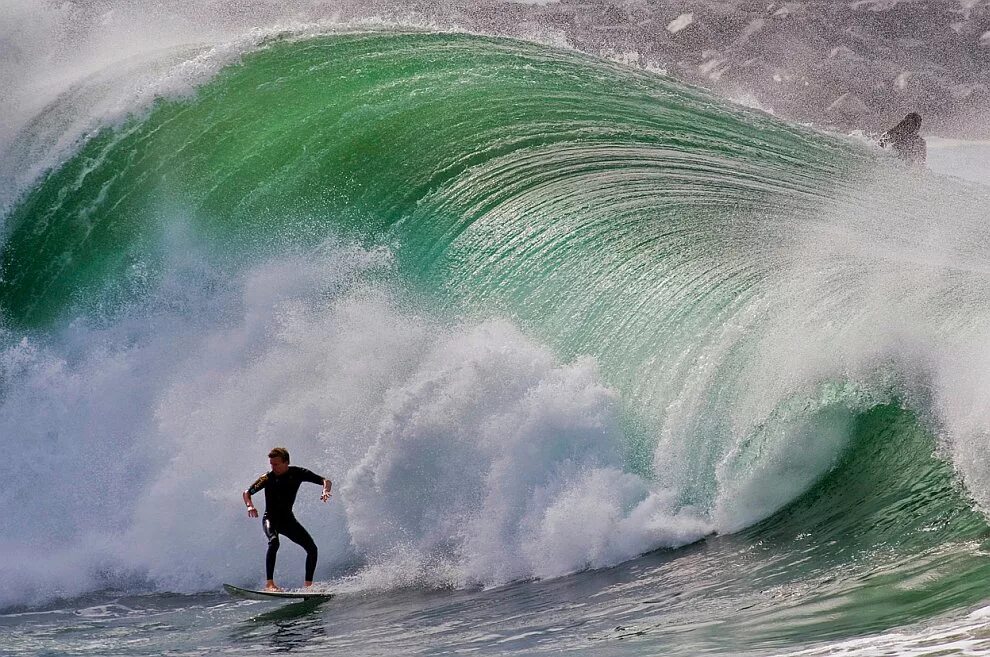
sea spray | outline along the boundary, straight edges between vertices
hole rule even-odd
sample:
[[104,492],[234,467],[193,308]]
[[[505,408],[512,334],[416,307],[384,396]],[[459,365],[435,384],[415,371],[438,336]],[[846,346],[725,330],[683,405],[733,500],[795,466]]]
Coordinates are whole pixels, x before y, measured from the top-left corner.
[[[289,446],[295,462],[309,465],[338,482],[331,506],[321,507],[302,492],[297,510],[320,544],[323,572],[368,563],[367,585],[387,576],[389,585],[465,586],[560,574],[619,562],[656,547],[681,545],[709,532],[707,522],[640,477],[624,472],[614,393],[603,384],[592,358],[566,364],[505,320],[453,324],[405,304],[386,286],[364,282],[363,272],[376,276],[392,267],[389,253],[333,244],[313,253],[261,263],[218,288],[180,285],[182,302],[160,290],[156,304],[126,311],[117,322],[99,328],[75,325],[40,348],[28,338],[6,348],[1,424],[31,446],[27,469],[9,468],[3,473],[32,522],[15,524],[8,515],[2,533],[11,548],[5,566],[9,604],[108,586],[147,586],[170,591],[200,591],[227,579],[250,582],[258,577],[263,540],[257,521],[246,519],[237,494],[264,465],[264,455],[275,443]],[[191,304],[213,309],[214,317],[186,314]],[[292,581],[291,556],[280,561],[281,578]],[[41,555],[44,563],[65,565],[40,572],[29,567]],[[60,482],[40,491],[34,484],[43,476]],[[14,548],[33,544],[30,558]]]
[[[85,503],[32,492],[33,521],[11,526],[13,601],[35,601],[112,586],[141,591],[202,591],[224,579],[256,584],[264,544],[236,495],[261,470],[271,445],[290,442],[295,460],[333,477],[339,488],[329,508],[301,498],[298,513],[321,545],[323,577],[351,576],[355,588],[468,586],[560,576],[766,520],[738,538],[705,541],[766,555],[737,571],[740,578],[804,556],[791,541],[816,541],[806,572],[853,587],[841,601],[846,619],[862,615],[855,606],[858,536],[918,548],[902,558],[921,569],[936,540],[964,565],[938,582],[968,601],[973,594],[958,583],[981,566],[968,544],[980,526],[934,452],[936,432],[947,446],[959,443],[948,431],[980,397],[941,398],[939,376],[983,352],[966,298],[980,298],[979,253],[939,244],[980,245],[979,196],[924,174],[916,177],[856,145],[731,106],[667,80],[569,52],[467,35],[373,33],[272,42],[182,100],[166,102],[94,137],[26,196],[9,216],[1,291],[11,365],[3,392],[6,428],[28,434],[39,464],[58,465],[59,451],[79,457],[65,467],[66,483],[99,500],[92,509],[114,517],[108,529],[87,523]],[[870,487],[889,460],[887,447],[912,447],[900,472],[932,470],[934,476]],[[826,491],[853,529],[814,532],[833,517],[807,502]],[[836,481],[879,507],[877,531],[855,499],[830,495]],[[923,289],[944,276],[939,298],[958,300],[959,311],[933,305]],[[120,462],[81,466],[83,455],[108,452]],[[280,562],[280,580],[294,578],[291,548]],[[61,534],[58,519],[70,508],[83,514]],[[51,569],[31,568],[30,552],[45,554]],[[838,567],[826,540],[845,540]],[[779,584],[804,601],[802,581]],[[907,501],[891,503],[882,490],[900,490]],[[868,568],[892,563],[871,552]],[[897,595],[896,569],[883,595]],[[897,223],[930,229],[896,233]],[[871,249],[878,232],[889,249]]]

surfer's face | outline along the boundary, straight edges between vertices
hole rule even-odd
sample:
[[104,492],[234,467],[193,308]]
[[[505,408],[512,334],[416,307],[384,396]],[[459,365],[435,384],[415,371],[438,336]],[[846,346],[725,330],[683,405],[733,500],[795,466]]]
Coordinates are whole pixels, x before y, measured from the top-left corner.
[[278,457],[273,457],[269,459],[272,472],[276,475],[281,475],[285,473],[288,469],[289,465],[286,461]]

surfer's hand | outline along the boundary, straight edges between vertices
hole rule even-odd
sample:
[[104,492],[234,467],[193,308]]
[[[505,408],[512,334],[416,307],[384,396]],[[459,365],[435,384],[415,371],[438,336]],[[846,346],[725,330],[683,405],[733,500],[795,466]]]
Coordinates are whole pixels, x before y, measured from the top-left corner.
[[320,498],[322,502],[327,502],[330,497],[331,497],[331,493],[330,490],[328,490],[324,489],[322,493]]
[[257,509],[254,507],[249,507],[248,510],[248,516],[252,518],[257,518],[259,515]]

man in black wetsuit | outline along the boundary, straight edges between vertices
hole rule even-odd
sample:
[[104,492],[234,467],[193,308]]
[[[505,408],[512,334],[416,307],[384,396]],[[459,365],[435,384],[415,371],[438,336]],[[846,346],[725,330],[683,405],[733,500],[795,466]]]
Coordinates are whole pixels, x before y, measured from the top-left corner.
[[268,548],[266,558],[266,590],[279,591],[274,581],[274,572],[279,542],[279,535],[283,535],[304,548],[306,552],[305,577],[305,587],[311,587],[318,556],[318,549],[311,536],[295,517],[292,508],[301,483],[308,482],[323,485],[321,500],[326,503],[331,495],[332,482],[304,468],[289,465],[289,453],[285,448],[276,447],[268,454],[271,471],[258,478],[242,495],[250,517],[255,518],[259,515],[251,500],[252,495],[263,489],[265,493],[265,512],[263,518],[263,528],[268,540]]
[[879,142],[881,147],[890,146],[895,153],[903,160],[911,164],[924,165],[926,160],[927,152],[927,146],[925,140],[920,136],[919,131],[921,124],[921,115],[912,112],[882,135]]

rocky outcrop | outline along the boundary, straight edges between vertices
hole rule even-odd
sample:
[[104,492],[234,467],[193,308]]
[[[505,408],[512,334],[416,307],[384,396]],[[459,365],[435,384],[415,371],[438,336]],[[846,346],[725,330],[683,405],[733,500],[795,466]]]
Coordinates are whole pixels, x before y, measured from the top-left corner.
[[912,110],[924,115],[926,132],[957,136],[990,137],[988,94],[990,86],[990,0],[828,0],[772,2],[752,0],[660,2],[652,0],[561,0],[557,2],[518,2],[465,0],[441,5],[417,4],[425,20],[491,33],[557,39],[589,53],[618,55],[732,97],[746,97],[784,117],[845,130],[879,131]]

